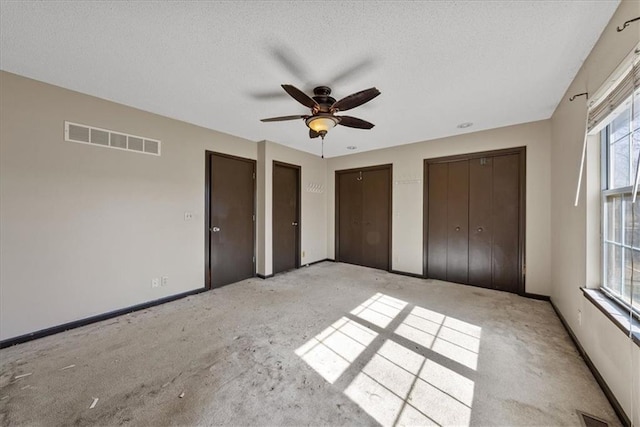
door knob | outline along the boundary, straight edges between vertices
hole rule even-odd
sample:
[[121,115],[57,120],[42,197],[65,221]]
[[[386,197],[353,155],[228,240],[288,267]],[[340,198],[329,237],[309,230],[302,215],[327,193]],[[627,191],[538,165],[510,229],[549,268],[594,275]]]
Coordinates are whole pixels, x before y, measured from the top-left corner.
[[482,232],[483,230],[483,228],[482,227],[478,227],[477,230],[478,232]]
[[220,230],[220,228],[218,227],[214,227],[210,230],[213,232],[219,232]]
[[292,222],[292,226],[296,226],[299,224],[296,222]]
[[460,231],[460,227],[459,226],[455,228],[456,233],[457,232]]

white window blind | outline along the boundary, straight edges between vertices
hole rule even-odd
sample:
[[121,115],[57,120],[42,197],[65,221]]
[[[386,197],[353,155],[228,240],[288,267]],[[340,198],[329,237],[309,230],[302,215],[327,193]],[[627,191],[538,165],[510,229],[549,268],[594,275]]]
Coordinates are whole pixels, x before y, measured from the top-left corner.
[[615,119],[616,114],[624,110],[625,105],[640,86],[640,42],[629,54],[601,89],[596,92],[596,96],[589,101],[583,141],[582,154],[579,171],[574,206],[578,207],[585,160],[588,136],[595,134],[609,123]]
[[602,123],[607,120],[608,116],[629,99],[635,90],[640,88],[640,63],[636,60],[630,69],[620,78],[618,83],[609,90],[607,95],[601,99],[596,101],[589,109],[588,118],[588,131],[592,130]]

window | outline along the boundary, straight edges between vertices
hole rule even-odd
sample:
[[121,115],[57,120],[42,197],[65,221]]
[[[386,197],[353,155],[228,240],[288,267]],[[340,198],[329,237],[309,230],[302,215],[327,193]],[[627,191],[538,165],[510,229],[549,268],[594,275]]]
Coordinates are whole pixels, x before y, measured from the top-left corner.
[[634,311],[636,315],[640,315],[640,196],[633,204],[633,191],[640,152],[640,90],[635,90],[635,93],[628,97],[616,111],[620,111],[601,132],[603,177],[602,182],[602,206],[603,230],[602,234],[603,288],[606,293]]

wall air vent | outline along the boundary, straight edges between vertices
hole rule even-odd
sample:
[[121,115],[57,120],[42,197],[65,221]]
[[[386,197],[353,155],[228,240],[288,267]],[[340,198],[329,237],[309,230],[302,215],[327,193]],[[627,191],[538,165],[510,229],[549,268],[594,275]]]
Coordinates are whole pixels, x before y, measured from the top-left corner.
[[160,156],[161,154],[161,141],[157,140],[94,127],[65,121],[65,141],[74,142],[99,146]]
[[608,427],[608,423],[604,420],[583,412],[579,410],[576,410],[580,420],[583,427]]

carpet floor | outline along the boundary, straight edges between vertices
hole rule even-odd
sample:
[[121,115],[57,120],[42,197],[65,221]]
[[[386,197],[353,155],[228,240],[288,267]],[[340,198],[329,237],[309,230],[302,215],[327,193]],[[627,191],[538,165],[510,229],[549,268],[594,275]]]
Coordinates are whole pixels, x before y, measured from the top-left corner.
[[576,409],[606,420],[613,427],[621,424],[548,302],[528,299],[512,294],[437,281],[413,278],[346,264],[325,262],[263,280],[250,279],[180,300],[1,350],[0,355],[0,425],[83,425],[374,425],[539,426],[580,425]]

